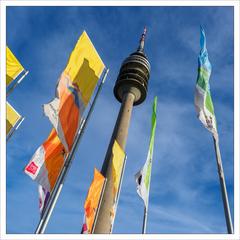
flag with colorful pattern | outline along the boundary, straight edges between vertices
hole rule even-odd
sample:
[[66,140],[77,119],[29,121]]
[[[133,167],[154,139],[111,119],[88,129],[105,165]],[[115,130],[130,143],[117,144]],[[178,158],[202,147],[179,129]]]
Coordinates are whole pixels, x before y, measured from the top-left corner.
[[88,234],[88,230],[86,220],[86,216],[84,213],[83,226],[82,224],[81,234]]
[[157,97],[154,98],[152,117],[151,135],[150,138],[149,150],[148,152],[147,159],[143,167],[135,176],[135,178],[137,186],[137,192],[139,196],[143,199],[145,206],[149,205],[148,204],[149,193],[151,176],[152,163],[153,153],[154,144],[156,125],[156,117],[157,101]]
[[49,195],[53,189],[56,183],[57,179],[64,164],[65,158],[65,151],[64,147],[59,138],[54,128],[52,130],[48,137],[42,145],[38,148],[30,161],[25,168],[25,173],[29,176],[41,186],[39,189],[40,211],[44,209],[46,203]]
[[206,46],[206,37],[204,29],[201,26],[200,45],[201,49],[198,58],[198,74],[196,86],[195,91],[195,106],[198,118],[207,129],[216,137],[217,135],[217,125],[214,110],[214,108],[211,96],[210,89],[209,81],[212,69],[211,64],[208,58],[208,54]]
[[94,169],[94,177],[91,184],[84,204],[85,214],[85,221],[88,232],[89,233],[93,232],[92,231],[93,226],[96,214],[98,208],[101,195],[104,185],[105,177],[96,169]]
[[99,79],[105,67],[103,63],[86,32],[84,31],[80,37],[75,47],[70,56],[66,67],[61,75],[57,85],[56,98],[49,103],[44,105],[44,113],[49,119],[56,131],[67,152],[70,152],[78,130],[81,118],[85,109],[89,102]]
[[45,189],[42,185],[40,185],[38,186],[39,196],[39,207],[40,213],[43,213],[43,211],[47,203],[50,196],[50,191]]
[[66,152],[70,152],[74,142],[83,112],[85,108],[79,92],[75,86],[73,86],[71,81],[69,77],[63,73],[62,73],[59,80],[57,87],[57,97],[53,101],[49,103],[44,105],[44,112],[56,130],[61,141],[65,148]]

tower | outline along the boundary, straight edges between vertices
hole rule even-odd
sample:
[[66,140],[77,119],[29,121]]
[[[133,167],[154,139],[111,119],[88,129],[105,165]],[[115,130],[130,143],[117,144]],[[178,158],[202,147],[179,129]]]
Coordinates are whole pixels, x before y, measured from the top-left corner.
[[96,220],[96,224],[93,233],[111,233],[112,229],[111,211],[114,202],[114,198],[112,188],[113,188],[112,173],[112,148],[115,139],[124,151],[125,149],[132,110],[133,106],[141,104],[145,99],[147,94],[149,75],[150,77],[150,64],[144,52],[144,45],[146,34],[146,28],[144,28],[144,32],[141,36],[139,44],[137,51],[134,52],[128,57],[124,60],[121,66],[117,80],[114,87],[114,94],[117,99],[121,104],[121,107],[118,116],[110,142],[101,171],[103,175],[107,178],[107,181],[103,195],[101,204],[99,208],[99,212]]

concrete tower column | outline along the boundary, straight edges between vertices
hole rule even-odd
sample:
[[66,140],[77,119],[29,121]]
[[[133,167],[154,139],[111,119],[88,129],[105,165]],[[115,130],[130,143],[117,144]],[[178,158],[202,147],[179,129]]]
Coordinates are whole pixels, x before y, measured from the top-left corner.
[[105,188],[105,192],[103,197],[95,228],[94,233],[110,233],[112,226],[112,208],[114,204],[113,186],[112,175],[112,149],[115,138],[123,150],[126,144],[128,134],[128,130],[135,97],[133,93],[129,92],[124,95],[123,101],[114,130],[108,149],[102,169],[102,173],[107,179],[107,183]]

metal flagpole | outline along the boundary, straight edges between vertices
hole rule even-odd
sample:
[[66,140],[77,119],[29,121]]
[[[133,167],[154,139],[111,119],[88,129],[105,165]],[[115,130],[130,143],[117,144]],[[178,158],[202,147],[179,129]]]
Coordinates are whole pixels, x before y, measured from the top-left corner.
[[116,214],[115,215],[117,208],[120,195],[121,188],[122,184],[123,177],[125,170],[126,163],[127,157],[126,155],[124,160],[123,167],[121,174],[120,181],[120,182],[118,190],[117,195],[115,206],[115,210],[113,219],[111,228],[110,235],[112,232],[114,223]]
[[10,93],[14,90],[17,85],[19,85],[24,78],[24,77],[30,72],[25,70],[25,72],[17,82],[8,90],[6,94],[7,96],[8,97]]
[[16,126],[16,127],[13,128],[11,132],[7,135],[6,141],[7,143],[9,139],[10,139],[13,134],[19,127],[24,120],[26,118],[22,117],[21,117],[18,122]]
[[225,217],[228,233],[231,234],[233,233],[233,229],[230,210],[228,199],[228,198],[225,181],[224,173],[222,163],[220,150],[219,145],[219,141],[218,136],[214,136],[213,134],[214,145],[216,157],[217,165],[218,169],[218,173],[220,182],[222,196],[224,208]]
[[144,206],[144,212],[143,223],[142,230],[142,234],[145,234],[146,232],[146,225],[147,221],[148,207]]
[[86,119],[82,119],[81,125],[80,125],[77,136],[72,149],[70,153],[68,155],[62,170],[58,178],[54,188],[50,196],[46,206],[44,210],[38,225],[36,229],[35,234],[40,234],[44,233],[52,212],[54,208],[58,198],[60,194],[66,177],[71,165],[73,158],[85,129],[86,125],[87,124],[95,105],[98,96],[106,79],[107,73],[108,75],[109,69],[105,69],[105,71],[101,82],[95,95],[94,99],[87,115]]

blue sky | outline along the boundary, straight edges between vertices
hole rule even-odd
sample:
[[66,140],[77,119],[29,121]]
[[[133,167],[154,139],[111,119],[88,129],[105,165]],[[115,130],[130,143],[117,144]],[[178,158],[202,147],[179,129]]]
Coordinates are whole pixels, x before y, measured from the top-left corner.
[[33,233],[39,220],[37,184],[22,172],[38,146],[46,139],[51,128],[51,124],[43,114],[42,104],[49,102],[54,96],[55,86],[58,78],[64,68],[70,53],[82,31],[86,30],[100,55],[110,71],[76,155],[62,192],[45,233],[80,233],[83,217],[83,207],[88,188],[92,179],[94,167],[101,168],[120,106],[113,94],[113,87],[122,61],[137,48],[139,38],[145,25],[148,29],[145,50],[151,65],[151,74],[147,99],[139,106],[134,107],[130,126],[126,152],[128,157],[113,233],[141,233],[143,210],[143,203],[136,192],[134,175],[143,165],[146,159],[150,132],[152,103],[154,96],[158,96],[157,123],[151,185],[147,233],[226,233],[226,229],[213,143],[211,135],[201,124],[196,115],[193,102],[197,71],[197,58],[199,51],[199,25],[203,26],[206,32],[209,57],[213,69],[210,84],[218,125],[222,157],[231,211],[233,215],[233,95],[233,7],[7,7],[7,44],[30,73],[8,98],[9,102],[26,118],[17,132],[12,136],[7,145],[7,233]]

